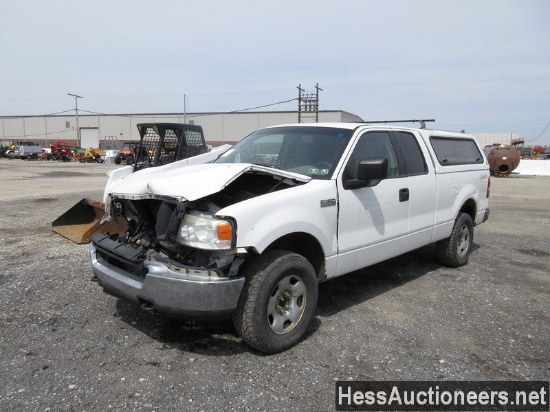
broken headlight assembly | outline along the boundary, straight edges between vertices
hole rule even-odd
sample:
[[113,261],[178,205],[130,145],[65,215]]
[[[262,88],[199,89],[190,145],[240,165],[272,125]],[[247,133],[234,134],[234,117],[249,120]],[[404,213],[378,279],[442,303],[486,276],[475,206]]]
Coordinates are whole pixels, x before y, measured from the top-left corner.
[[179,228],[176,241],[181,244],[187,246],[205,250],[227,250],[232,248],[233,235],[234,231],[231,221],[215,218],[208,214],[194,211],[190,211],[185,216]]

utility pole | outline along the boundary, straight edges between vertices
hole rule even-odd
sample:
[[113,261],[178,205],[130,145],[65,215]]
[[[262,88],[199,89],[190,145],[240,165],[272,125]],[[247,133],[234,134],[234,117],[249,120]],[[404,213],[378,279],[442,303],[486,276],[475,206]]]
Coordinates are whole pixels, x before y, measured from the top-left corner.
[[307,93],[303,88],[302,90],[301,84],[297,87],[299,92],[298,101],[298,122],[301,123],[305,122],[309,120],[316,123],[319,121],[319,91],[323,91],[322,90],[317,83],[315,87],[316,91],[315,93]]
[[316,89],[315,112],[316,116],[315,118],[315,122],[318,123],[319,121],[319,91],[323,91],[319,86],[319,85],[317,82],[315,87]]
[[79,126],[78,111],[78,98],[82,98],[84,97],[74,94],[68,93],[69,96],[73,96],[75,99],[75,111],[76,119],[77,139],[77,146],[80,147],[81,143]]
[[187,123],[187,97],[185,93],[184,96],[184,117],[183,122],[184,124]]
[[302,102],[302,95],[305,91],[305,90],[301,88],[301,84],[300,83],[298,87],[297,87],[299,92],[298,101],[298,123],[301,123],[302,121],[302,111],[303,107]]

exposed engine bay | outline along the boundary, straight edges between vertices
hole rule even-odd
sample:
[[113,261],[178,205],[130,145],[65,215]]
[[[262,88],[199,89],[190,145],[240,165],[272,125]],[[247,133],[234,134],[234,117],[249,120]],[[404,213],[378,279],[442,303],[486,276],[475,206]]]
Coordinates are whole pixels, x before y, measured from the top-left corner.
[[150,194],[137,196],[111,195],[106,216],[112,221],[121,215],[128,223],[128,231],[122,235],[96,234],[91,238],[100,255],[108,262],[124,269],[137,276],[144,276],[147,271],[143,263],[152,260],[168,265],[174,270],[192,271],[193,269],[212,271],[213,276],[231,276],[236,274],[246,252],[236,250],[236,223],[229,219],[215,217],[218,211],[231,205],[257,197],[296,186],[305,183],[290,178],[256,171],[250,171],[241,175],[218,192],[194,201],[178,198]]

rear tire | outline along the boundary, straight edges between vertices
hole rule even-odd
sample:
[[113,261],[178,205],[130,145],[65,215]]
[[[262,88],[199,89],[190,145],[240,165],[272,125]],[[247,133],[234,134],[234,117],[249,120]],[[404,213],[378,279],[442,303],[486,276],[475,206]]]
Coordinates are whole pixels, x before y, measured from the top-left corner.
[[233,320],[236,331],[245,343],[262,352],[270,354],[277,353],[287,349],[299,342],[305,334],[311,322],[316,308],[318,289],[318,283],[314,269],[309,262],[303,256],[285,251],[268,251],[256,258],[245,270],[246,279]]
[[471,252],[473,241],[473,222],[471,216],[465,213],[459,213],[452,230],[450,237],[440,241],[436,244],[438,260],[444,265],[452,267],[459,267],[465,265],[468,261]]
[[134,163],[134,156],[132,155],[127,155],[125,159],[126,164],[129,165],[133,165]]

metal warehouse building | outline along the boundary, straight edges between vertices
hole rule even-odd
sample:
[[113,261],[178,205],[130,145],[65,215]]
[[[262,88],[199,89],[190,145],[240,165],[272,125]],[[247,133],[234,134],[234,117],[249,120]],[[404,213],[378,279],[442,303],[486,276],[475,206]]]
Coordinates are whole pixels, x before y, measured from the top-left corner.
[[[190,113],[185,115],[180,113],[148,114],[78,115],[78,126],[81,138],[81,146],[86,148],[97,147],[113,148],[125,141],[139,139],[139,133],[136,124],[143,123],[168,122],[173,123],[188,123],[202,126],[208,144],[214,146],[237,141],[259,128],[281,124],[294,123],[298,122],[298,115],[296,111],[280,111],[276,112],[216,113]],[[34,142],[46,148],[58,141],[64,141],[72,146],[77,144],[76,119],[74,115],[62,116],[54,115],[52,116],[34,116],[0,117],[0,142]],[[363,121],[360,117],[344,111],[319,111],[319,122],[348,122]]]
[[483,134],[473,134],[478,143],[483,147],[487,145],[500,144],[505,144],[509,145],[513,142],[519,140],[520,138],[519,134],[515,133],[501,134],[491,134],[485,133]]
[[[107,149],[119,148],[125,141],[140,139],[136,124],[161,122],[197,124],[203,127],[207,143],[212,146],[235,142],[257,129],[274,125],[298,122],[298,113],[294,111],[260,111],[258,112],[226,113],[206,113],[116,114],[108,115],[102,114],[94,115],[86,114],[78,116],[78,125],[81,137],[81,147],[90,148],[100,146]],[[0,143],[34,142],[45,148],[58,141],[77,146],[76,115],[52,115],[50,116],[10,116],[0,117]],[[319,122],[363,122],[359,116],[340,110],[319,111]],[[481,146],[498,143],[507,144],[519,139],[519,134],[473,134]]]

